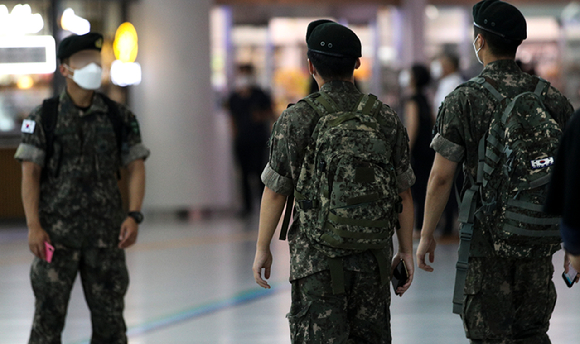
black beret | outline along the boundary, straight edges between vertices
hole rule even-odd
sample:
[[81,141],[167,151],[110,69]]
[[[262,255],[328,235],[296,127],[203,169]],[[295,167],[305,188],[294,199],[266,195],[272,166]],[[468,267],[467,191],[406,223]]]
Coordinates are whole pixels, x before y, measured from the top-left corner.
[[59,44],[57,53],[57,57],[61,60],[65,59],[78,52],[84,50],[96,50],[100,51],[103,43],[103,36],[98,33],[91,33],[93,32],[82,35],[72,35],[67,37]]
[[310,23],[307,30],[306,41],[308,49],[314,52],[327,55],[339,57],[362,57],[362,45],[357,35],[351,30],[344,26],[329,20],[318,20]]
[[479,28],[500,36],[504,38],[516,41],[527,39],[527,26],[526,21],[522,13],[514,6],[505,2],[497,0],[484,0],[474,5],[473,9],[474,25]]

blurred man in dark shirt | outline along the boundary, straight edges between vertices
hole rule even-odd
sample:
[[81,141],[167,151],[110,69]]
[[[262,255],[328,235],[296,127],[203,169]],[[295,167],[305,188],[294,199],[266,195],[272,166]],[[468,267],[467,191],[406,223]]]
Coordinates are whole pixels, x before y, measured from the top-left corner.
[[260,195],[263,189],[263,185],[260,179],[260,175],[266,164],[267,145],[270,132],[270,124],[273,117],[272,101],[270,96],[256,85],[253,65],[243,64],[238,67],[238,72],[235,82],[235,89],[228,99],[228,108],[232,118],[234,139],[235,155],[241,169],[242,177],[242,192],[244,203],[240,216],[247,217],[253,211],[253,200]]

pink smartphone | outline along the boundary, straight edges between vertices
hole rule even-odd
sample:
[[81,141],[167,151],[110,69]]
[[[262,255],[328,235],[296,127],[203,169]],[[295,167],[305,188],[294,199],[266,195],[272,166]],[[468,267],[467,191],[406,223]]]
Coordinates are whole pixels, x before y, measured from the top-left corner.
[[49,263],[53,262],[52,261],[54,251],[54,247],[49,243],[45,241],[44,243],[45,253],[45,260]]

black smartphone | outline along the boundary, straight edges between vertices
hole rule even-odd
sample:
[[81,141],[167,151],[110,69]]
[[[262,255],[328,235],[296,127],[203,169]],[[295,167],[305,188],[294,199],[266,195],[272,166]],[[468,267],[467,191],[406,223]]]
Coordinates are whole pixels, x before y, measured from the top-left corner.
[[563,271],[562,276],[564,280],[567,287],[571,288],[575,282],[578,272],[571,266],[569,266],[568,273],[564,272]]
[[396,295],[398,295],[397,290],[398,288],[404,286],[408,279],[408,272],[405,264],[403,260],[400,260],[400,261],[397,265],[393,271],[392,276],[391,282],[393,286]]

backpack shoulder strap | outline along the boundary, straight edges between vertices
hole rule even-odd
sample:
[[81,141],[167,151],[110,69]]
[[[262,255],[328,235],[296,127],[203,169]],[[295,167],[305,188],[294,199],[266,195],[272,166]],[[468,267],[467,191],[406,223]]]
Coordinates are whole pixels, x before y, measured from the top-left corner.
[[471,79],[469,80],[476,83],[480,85],[490,92],[491,95],[499,102],[501,102],[505,97],[502,96],[493,86],[486,77],[478,76]]
[[127,127],[126,123],[122,119],[119,108],[116,102],[111,99],[105,95],[101,93],[99,93],[108,108],[107,115],[113,126],[114,131],[116,136],[117,145],[120,156],[122,151],[128,148]]
[[[43,100],[42,110],[40,115],[41,117],[42,128],[44,133],[46,142],[45,161],[45,167],[47,163],[52,157],[54,153],[54,133],[57,121],[58,115],[59,100],[59,96],[55,96],[55,97]],[[44,168],[42,174],[42,179],[45,179],[47,176],[47,170],[48,169]]]
[[320,102],[329,113],[332,113],[337,112],[341,110],[340,108],[332,99],[327,93],[321,90],[319,91],[320,97],[317,98],[317,101]]
[[460,234],[460,243],[458,253],[458,260],[456,266],[456,275],[454,288],[453,307],[453,313],[463,315],[464,290],[466,278],[469,266],[469,259],[471,243],[473,233],[474,221],[478,196],[481,192],[480,187],[483,181],[483,175],[485,151],[485,136],[479,141],[478,152],[478,169],[476,182],[471,185],[470,189],[466,190],[463,198],[460,203],[459,216],[458,221],[462,223]]
[[543,94],[546,90],[546,93],[549,87],[550,87],[550,83],[544,79],[539,77],[538,76],[538,80],[534,93],[541,99],[543,99]]

